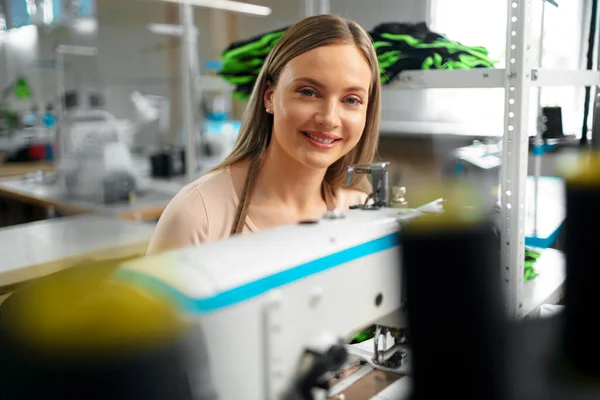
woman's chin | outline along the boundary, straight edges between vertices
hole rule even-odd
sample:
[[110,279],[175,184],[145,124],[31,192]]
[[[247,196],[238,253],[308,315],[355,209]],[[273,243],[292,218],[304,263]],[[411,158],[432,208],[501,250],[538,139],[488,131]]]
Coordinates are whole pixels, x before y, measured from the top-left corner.
[[322,154],[306,154],[299,158],[301,163],[302,164],[309,168],[317,170],[325,170],[335,163],[339,157],[335,158],[330,156],[326,156]]

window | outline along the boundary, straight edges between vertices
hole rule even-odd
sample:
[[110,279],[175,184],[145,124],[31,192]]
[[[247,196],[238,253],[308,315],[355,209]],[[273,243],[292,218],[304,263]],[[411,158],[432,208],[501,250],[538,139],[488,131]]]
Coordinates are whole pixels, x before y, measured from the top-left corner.
[[[590,6],[588,1],[558,0],[559,8],[547,3],[543,6],[543,0],[533,0],[530,31],[531,45],[531,67],[540,66],[547,69],[585,69],[585,55],[587,51],[587,33],[589,25]],[[430,29],[466,45],[487,47],[490,57],[498,62],[497,68],[503,68],[506,64],[505,50],[506,42],[507,0],[432,0]],[[504,89],[460,89],[458,90],[437,90],[429,95],[429,103],[436,111],[437,117],[445,121],[481,121],[482,129],[487,133],[502,135],[504,107]],[[558,106],[562,107],[564,129],[566,134],[581,134],[584,103],[584,89],[580,87],[554,87],[541,89],[541,105],[546,106]],[[538,98],[538,89],[531,89],[530,125],[529,134],[535,135]],[[542,57],[540,65],[539,55],[543,8],[545,13]]]

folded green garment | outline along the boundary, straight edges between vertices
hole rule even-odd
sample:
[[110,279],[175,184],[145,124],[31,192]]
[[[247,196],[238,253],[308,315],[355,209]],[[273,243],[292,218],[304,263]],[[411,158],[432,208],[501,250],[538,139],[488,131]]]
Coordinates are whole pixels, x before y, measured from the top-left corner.
[[382,83],[388,83],[394,80],[402,71],[424,69],[422,70],[439,69],[453,70],[458,69],[493,68],[495,63],[489,58],[487,49],[480,46],[471,47],[448,39],[440,34],[430,31],[425,23],[410,24],[404,23],[384,23],[376,26],[370,34],[379,59]]
[[[391,83],[403,70],[420,70],[443,69],[448,70],[482,68],[494,68],[495,62],[489,58],[487,48],[480,46],[467,46],[449,39],[444,36],[430,30],[424,22],[414,24],[391,22],[379,24],[369,33],[376,51],[380,69],[381,84]],[[249,97],[266,57],[288,28],[284,27],[241,41],[234,42],[221,53],[222,68],[219,74],[224,80],[235,86],[233,97],[244,100]]]

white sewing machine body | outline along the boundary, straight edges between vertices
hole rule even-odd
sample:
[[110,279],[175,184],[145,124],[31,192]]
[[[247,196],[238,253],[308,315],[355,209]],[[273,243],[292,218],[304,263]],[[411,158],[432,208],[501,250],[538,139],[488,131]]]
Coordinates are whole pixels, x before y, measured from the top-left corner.
[[401,220],[417,216],[418,211],[401,217],[397,209],[384,208],[377,210],[350,210],[340,219],[323,219],[316,222],[273,229],[184,250],[171,252],[127,263],[115,273],[117,278],[156,292],[166,294],[175,299],[183,314],[199,322],[206,339],[212,381],[219,399],[238,399],[253,400],[280,399],[294,382],[304,350],[326,351],[328,347],[375,323],[390,327],[403,328],[401,254],[399,245]]

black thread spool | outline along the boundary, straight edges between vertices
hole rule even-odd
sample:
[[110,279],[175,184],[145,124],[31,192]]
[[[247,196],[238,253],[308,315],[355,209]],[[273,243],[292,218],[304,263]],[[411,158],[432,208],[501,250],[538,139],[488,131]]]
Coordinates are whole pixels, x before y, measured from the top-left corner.
[[506,387],[504,316],[501,294],[501,282],[498,253],[498,243],[491,222],[486,220],[470,221],[468,215],[453,214],[450,209],[443,217],[420,217],[428,220],[415,220],[402,231],[402,255],[406,284],[409,341],[413,350],[413,399],[427,399],[442,398],[448,396],[448,388],[459,388],[461,399],[503,400],[507,398]]
[[600,204],[600,161],[596,153],[579,164],[575,173],[566,179],[566,205],[567,217],[565,221],[565,234],[566,267],[567,275],[565,289],[565,323],[563,341],[563,365],[570,376],[584,376],[600,379],[600,325],[595,321],[600,305],[600,270],[597,257],[597,229],[600,223],[598,208]]

